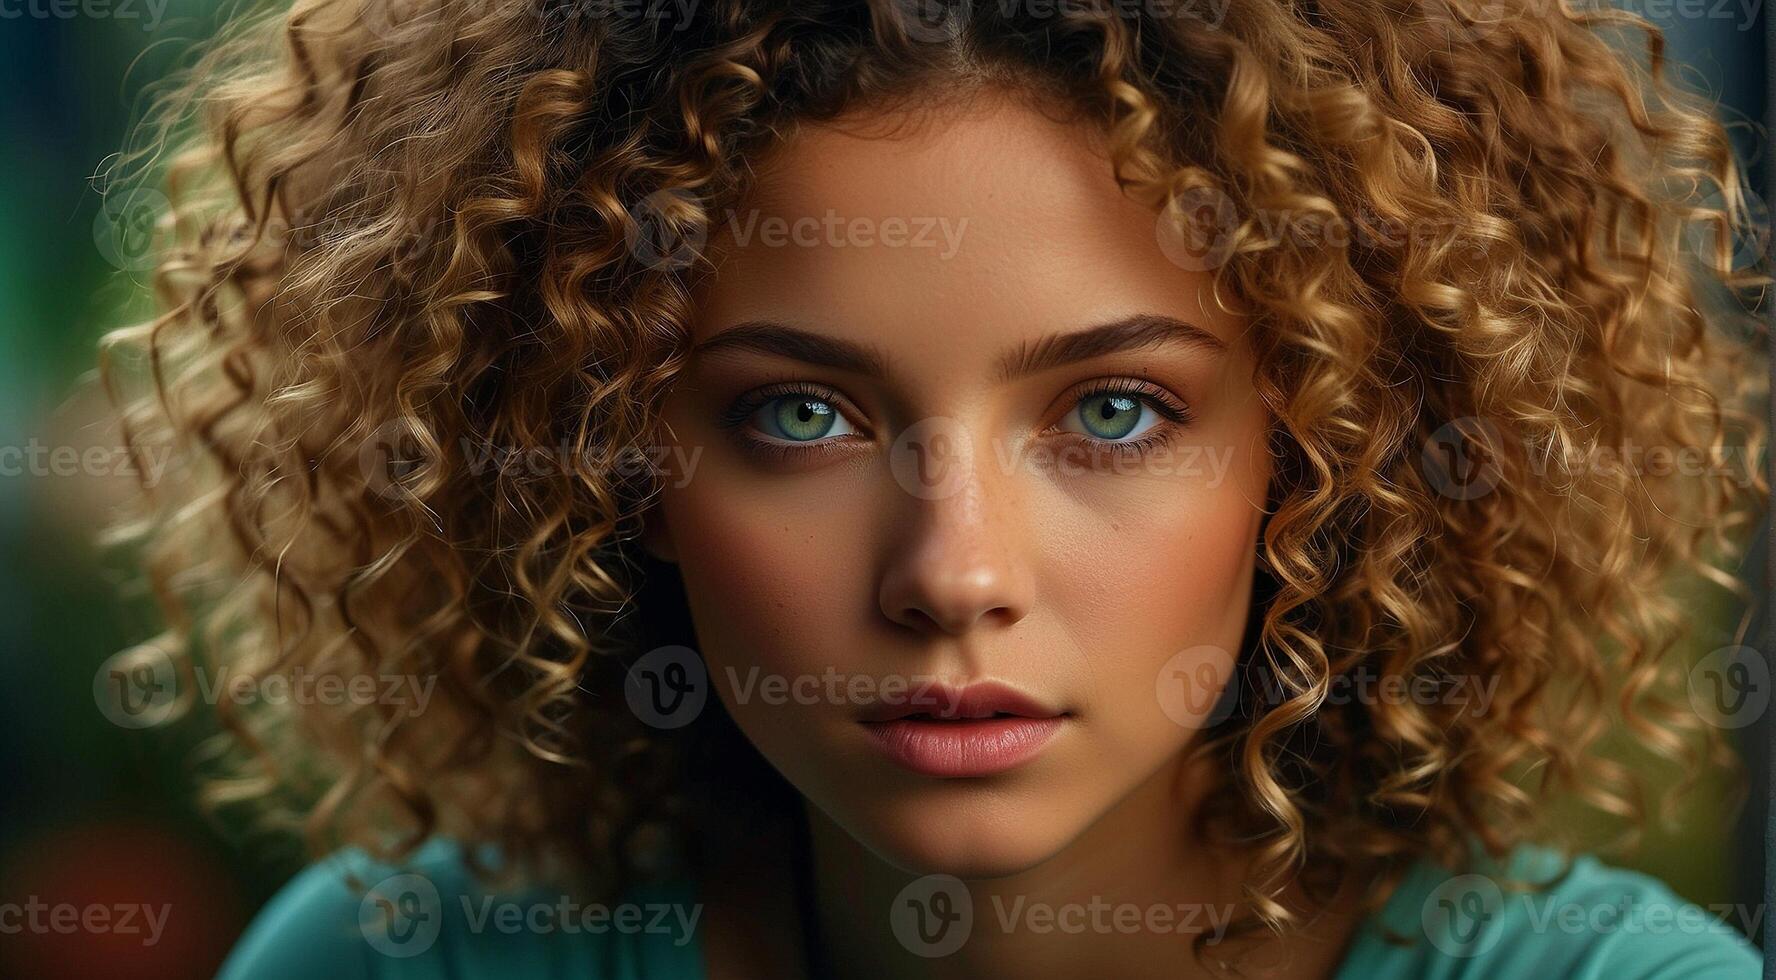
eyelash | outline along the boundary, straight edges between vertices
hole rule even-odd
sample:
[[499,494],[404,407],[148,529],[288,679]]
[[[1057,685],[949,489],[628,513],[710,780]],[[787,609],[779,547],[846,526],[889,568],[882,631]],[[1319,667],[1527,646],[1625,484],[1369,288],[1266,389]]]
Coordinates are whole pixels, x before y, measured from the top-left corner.
[[1159,416],[1159,421],[1145,434],[1135,439],[1122,442],[1097,439],[1085,434],[1065,432],[1101,452],[1125,458],[1138,458],[1167,445],[1195,419],[1188,405],[1161,386],[1137,378],[1120,377],[1088,381],[1068,391],[1060,399],[1067,407],[1061,418],[1077,410],[1080,403],[1089,398],[1103,396],[1134,397]]
[[[798,381],[782,381],[767,384],[749,391],[734,402],[718,419],[718,425],[732,435],[743,449],[774,462],[795,458],[832,449],[836,443],[848,442],[868,434],[867,428],[851,407],[850,401],[834,389],[818,383]],[[798,444],[763,437],[747,431],[752,418],[760,409],[773,400],[787,397],[811,398],[830,404],[858,430],[855,436],[840,436]]]
[[[1125,457],[1140,457],[1167,444],[1195,419],[1188,405],[1162,387],[1134,377],[1091,380],[1073,388],[1061,397],[1070,412],[1076,411],[1080,402],[1098,396],[1134,397],[1160,417],[1146,435],[1122,443],[1073,432],[1063,433],[1102,452]],[[867,436],[867,427],[853,415],[850,401],[834,389],[818,383],[786,380],[763,385],[742,395],[718,418],[718,426],[732,434],[746,450],[777,462],[832,448],[835,443],[852,440],[850,435],[798,444],[760,437],[747,431],[751,420],[760,409],[775,399],[789,397],[813,398],[831,404],[859,430],[856,436]],[[1052,424],[1047,431],[1057,432]]]

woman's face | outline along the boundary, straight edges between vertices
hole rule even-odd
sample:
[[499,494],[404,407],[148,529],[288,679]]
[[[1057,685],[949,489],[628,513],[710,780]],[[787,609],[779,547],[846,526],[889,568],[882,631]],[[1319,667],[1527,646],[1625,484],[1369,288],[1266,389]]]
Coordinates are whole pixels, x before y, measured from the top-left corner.
[[1145,784],[1164,777],[1214,707],[1245,628],[1270,462],[1244,320],[1216,307],[1209,275],[1168,261],[1153,213],[1122,196],[1091,134],[1005,102],[975,111],[945,110],[926,126],[888,138],[831,127],[806,128],[775,154],[713,248],[719,274],[698,293],[693,357],[664,411],[674,450],[696,465],[669,482],[648,530],[652,549],[681,568],[702,653],[723,702],[753,743],[814,804],[876,854],[907,870],[987,877],[1017,872],[1052,856]]

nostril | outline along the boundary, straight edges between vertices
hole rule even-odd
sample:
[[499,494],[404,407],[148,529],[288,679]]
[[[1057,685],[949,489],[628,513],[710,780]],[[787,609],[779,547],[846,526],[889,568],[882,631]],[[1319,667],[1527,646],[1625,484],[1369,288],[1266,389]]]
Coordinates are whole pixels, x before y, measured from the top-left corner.
[[910,606],[902,609],[896,619],[901,625],[922,631],[944,631],[944,626],[936,618],[924,609],[914,606]]
[[1016,622],[1019,617],[1011,608],[998,606],[983,610],[956,610],[952,615],[940,615],[931,609],[921,606],[908,606],[901,609],[897,616],[891,617],[901,625],[923,632],[934,631],[955,634],[980,626],[1008,626]]
[[1008,626],[1015,624],[1022,616],[1009,606],[996,606],[986,611],[977,617],[977,622],[985,622],[993,625]]
[[983,627],[1003,627],[1017,623],[1028,610],[1030,586],[1027,576],[998,556],[985,557],[957,548],[941,548],[928,544],[898,557],[885,572],[877,600],[885,618],[915,631],[955,634]]

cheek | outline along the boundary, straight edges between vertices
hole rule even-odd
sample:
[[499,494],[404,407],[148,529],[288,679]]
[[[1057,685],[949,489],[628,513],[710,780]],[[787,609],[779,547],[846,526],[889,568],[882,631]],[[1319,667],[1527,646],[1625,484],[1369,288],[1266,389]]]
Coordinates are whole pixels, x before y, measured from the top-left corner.
[[1085,507],[1098,518],[1075,520],[1076,531],[1049,556],[1054,613],[1088,659],[1087,684],[1096,729],[1135,757],[1168,752],[1187,741],[1210,715],[1231,675],[1250,611],[1266,469],[1245,465],[1235,456],[1223,479],[1152,479],[1135,490],[1118,489],[1116,501],[1095,501]]
[[1243,627],[1256,546],[1257,516],[1243,502],[1193,499],[1194,494],[1182,494],[1149,512],[1143,521],[1091,535],[1089,544],[1082,539],[1055,562],[1072,585],[1056,599],[1076,622],[1094,627],[1080,632],[1081,637],[1146,636],[1152,641],[1168,638],[1197,642],[1236,641]]
[[1051,573],[1060,572],[1048,593],[1075,623],[1094,627],[1080,631],[1081,637],[1148,637],[1145,648],[1159,641],[1236,644],[1244,627],[1269,471],[1253,437],[1243,434],[1233,452],[1210,445],[1181,445],[1170,458],[1150,463],[1155,472],[1107,482],[1056,505],[1054,543],[1045,559]]
[[796,481],[731,472],[717,463],[685,486],[664,490],[660,505],[672,537],[699,639],[712,666],[754,667],[785,676],[819,672],[829,665],[836,650],[810,646],[810,638],[839,637],[855,632],[856,596],[872,595],[864,578],[871,564],[867,554],[868,509],[856,497],[829,486],[798,489]]

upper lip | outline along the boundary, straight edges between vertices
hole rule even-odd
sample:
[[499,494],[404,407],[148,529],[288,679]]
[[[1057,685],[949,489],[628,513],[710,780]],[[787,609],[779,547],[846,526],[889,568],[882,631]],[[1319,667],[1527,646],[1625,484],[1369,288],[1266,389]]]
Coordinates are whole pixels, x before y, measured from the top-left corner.
[[917,715],[944,720],[987,718],[997,715],[1006,715],[1040,719],[1056,717],[1066,713],[999,681],[985,680],[959,686],[938,682],[908,684],[904,693],[892,698],[885,698],[867,706],[860,720],[867,722],[884,722]]

